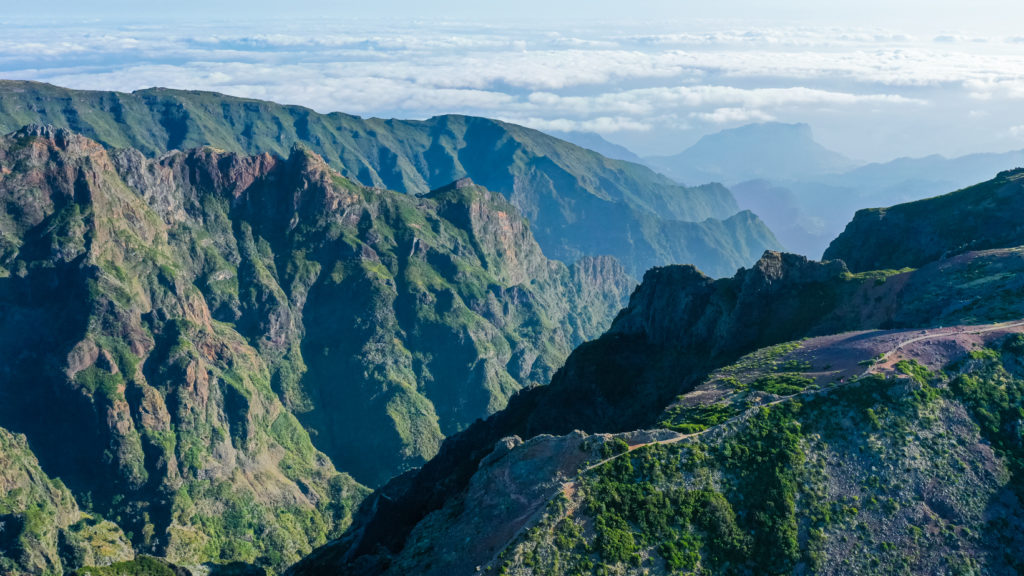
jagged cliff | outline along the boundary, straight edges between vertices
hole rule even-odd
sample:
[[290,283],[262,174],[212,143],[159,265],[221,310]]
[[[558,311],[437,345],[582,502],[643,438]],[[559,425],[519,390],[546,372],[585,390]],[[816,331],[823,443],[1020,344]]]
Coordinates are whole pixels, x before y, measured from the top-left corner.
[[88,498],[91,511],[122,526],[136,549],[181,563],[243,561],[279,569],[344,528],[365,491],[349,474],[371,485],[432,456],[443,437],[500,408],[521,387],[547,382],[573,346],[602,332],[633,284],[621,266],[611,258],[584,258],[570,267],[544,258],[525,220],[502,196],[465,182],[418,197],[352,184],[307,150],[294,149],[288,157],[246,156],[204,148],[148,159],[136,150],[106,150],[96,142],[59,128],[31,127],[0,139],[0,368],[0,425],[25,435],[47,474],[61,478],[78,498]]
[[300,142],[318,154],[345,177],[365,185],[421,194],[464,177],[503,195],[530,221],[533,232],[548,257],[571,263],[584,256],[615,255],[635,278],[652,266],[681,262],[694,263],[711,275],[724,276],[754,261],[762,251],[779,245],[766,226],[749,212],[739,212],[731,193],[720,185],[684,187],[642,166],[605,157],[534,130],[490,119],[450,115],[419,121],[365,119],[340,113],[320,114],[308,109],[205,92],[153,89],[131,93],[76,91],[40,83],[0,81],[0,132],[5,133],[31,123],[50,124],[79,132],[108,146],[137,149],[150,156],[207,145],[236,153],[289,155],[291,147]]
[[[183,561],[236,560],[281,566],[348,524],[351,508],[366,490],[333,467],[311,444],[308,436],[274,391],[274,363],[260,354],[260,342],[251,341],[219,318],[199,287],[194,262],[203,252],[177,252],[183,229],[160,217],[175,213],[165,203],[179,197],[169,185],[158,188],[165,196],[145,195],[125,184],[117,168],[132,164],[127,156],[110,156],[99,144],[60,129],[30,128],[0,140],[0,197],[3,203],[0,338],[3,402],[0,419],[5,427],[25,435],[46,474],[59,478],[96,513],[121,525],[137,549]],[[249,305],[261,298],[254,290]]]

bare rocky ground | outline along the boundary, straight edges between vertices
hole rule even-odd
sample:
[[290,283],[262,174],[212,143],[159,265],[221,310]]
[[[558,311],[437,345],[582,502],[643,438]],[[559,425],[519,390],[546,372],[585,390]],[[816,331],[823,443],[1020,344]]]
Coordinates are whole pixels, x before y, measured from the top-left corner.
[[[493,563],[510,542],[516,541],[542,518],[550,502],[565,490],[564,482],[576,476],[578,470],[600,460],[600,447],[614,437],[610,435],[590,435],[577,431],[565,436],[539,435],[525,442],[517,437],[502,439],[491,454],[482,461],[465,497],[428,516],[412,533],[404,554],[390,571],[395,574],[419,574],[425,576],[441,576],[473,573]],[[635,431],[618,436],[633,445],[643,445],[677,436],[671,431]]]
[[[942,368],[973,350],[998,342],[1010,334],[1024,333],[1024,322],[1015,321],[995,324],[945,327],[921,330],[879,330],[857,331],[805,339],[797,342],[761,350],[745,357],[734,365],[715,372],[703,383],[690,392],[679,397],[678,402],[669,407],[706,405],[726,398],[732,391],[730,378],[739,375],[742,381],[749,382],[767,374],[785,370],[786,364],[803,367],[797,371],[800,375],[814,380],[811,393],[818,393],[824,389],[842,385],[866,374],[894,375],[896,364],[903,360],[913,360],[934,371]],[[771,403],[780,399],[767,395],[764,400]]]

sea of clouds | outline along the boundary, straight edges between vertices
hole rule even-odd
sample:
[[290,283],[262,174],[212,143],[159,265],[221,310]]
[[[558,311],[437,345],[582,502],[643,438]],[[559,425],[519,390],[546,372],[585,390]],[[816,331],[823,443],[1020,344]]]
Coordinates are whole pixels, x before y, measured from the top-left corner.
[[594,24],[572,30],[490,25],[452,21],[331,21],[138,25],[91,22],[37,25],[20,22],[0,22],[0,78],[37,80],[75,88],[128,91],[154,86],[206,90],[306,106],[322,112],[339,111],[366,116],[420,118],[447,113],[485,115],[545,130],[597,132],[644,155],[677,153],[701,135],[745,123],[763,121],[809,122],[823,143],[857,158],[880,160],[902,155],[951,154],[1024,148],[1024,38],[1010,36],[980,37],[953,33],[925,36],[882,30],[827,28],[772,28],[689,29],[657,24]]

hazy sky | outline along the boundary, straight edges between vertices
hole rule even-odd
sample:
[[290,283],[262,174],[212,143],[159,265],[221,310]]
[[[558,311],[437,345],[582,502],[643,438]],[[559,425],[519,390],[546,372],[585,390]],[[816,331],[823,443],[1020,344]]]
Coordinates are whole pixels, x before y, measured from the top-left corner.
[[7,15],[37,18],[55,17],[126,18],[149,17],[199,19],[213,16],[285,18],[298,15],[311,15],[335,18],[365,17],[376,18],[455,18],[468,20],[537,21],[555,18],[562,20],[652,21],[706,19],[757,22],[810,22],[847,26],[899,26],[905,28],[925,29],[973,27],[982,32],[1012,33],[1024,12],[1021,3],[1010,0],[801,0],[640,0],[518,0],[514,2],[492,2],[477,0],[445,0],[441,1],[405,0],[348,1],[298,0],[178,0],[172,4],[134,0],[35,0],[31,2],[4,0],[0,3]]
[[858,159],[881,160],[903,155],[1024,149],[1024,32],[1016,30],[1024,15],[1024,3],[983,0],[815,2],[802,0],[662,1],[419,1],[335,2],[329,10],[313,0],[225,2],[178,0],[167,15],[164,3],[0,0],[0,77],[40,80],[77,88],[129,90],[153,86],[203,89],[367,116],[422,118],[441,113],[466,113],[500,118],[542,129],[595,131],[642,154],[673,154],[707,133],[753,121],[808,122],[821,142]]

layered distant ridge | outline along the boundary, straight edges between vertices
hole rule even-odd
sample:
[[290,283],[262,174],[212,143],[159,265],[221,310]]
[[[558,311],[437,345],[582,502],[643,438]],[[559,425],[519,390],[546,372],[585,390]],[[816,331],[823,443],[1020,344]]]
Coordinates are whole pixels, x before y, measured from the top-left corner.
[[320,114],[308,109],[205,92],[152,89],[130,93],[75,91],[40,83],[0,81],[0,132],[12,131],[34,122],[72,129],[109,147],[134,148],[149,156],[206,145],[235,153],[287,155],[294,144],[303,143],[351,181],[411,193],[424,193],[464,177],[506,197],[530,222],[534,235],[547,256],[570,263],[584,256],[615,255],[637,279],[651,266],[691,262],[710,274],[723,277],[754,261],[763,250],[779,246],[765,224],[750,214],[722,223],[739,212],[731,193],[718,184],[688,188],[637,164],[612,159],[533,130],[489,119],[463,116],[440,116],[424,121],[365,119],[340,113]]

